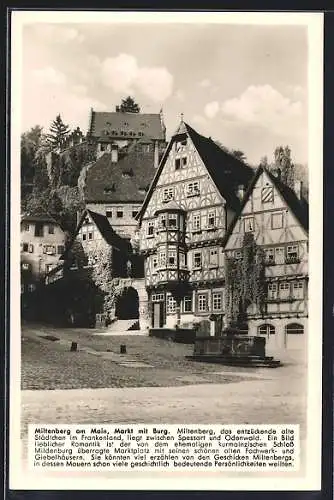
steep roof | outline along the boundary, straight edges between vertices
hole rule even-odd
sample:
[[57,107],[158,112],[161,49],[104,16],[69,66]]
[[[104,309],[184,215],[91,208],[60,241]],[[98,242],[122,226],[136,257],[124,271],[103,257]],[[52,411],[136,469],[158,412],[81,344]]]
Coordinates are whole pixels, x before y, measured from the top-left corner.
[[191,126],[182,121],[181,124],[170,141],[145,199],[141,210],[138,219],[141,218],[154,190],[167,158],[173,144],[177,136],[182,134],[187,133],[192,141],[206,168],[217,188],[224,198],[230,207],[236,210],[240,207],[240,201],[236,194],[237,186],[243,184],[247,187],[254,173],[253,169],[232,155],[228,153],[221,148],[210,138],[206,138],[195,131]]
[[106,216],[103,215],[88,209],[87,209],[86,213],[88,213],[98,229],[101,234],[103,238],[109,245],[119,248],[120,250],[124,250],[129,251],[131,247],[129,242],[119,236],[114,230],[110,224]]
[[104,153],[87,171],[84,193],[86,202],[129,202],[142,203],[146,193],[156,171],[154,167],[154,152],[152,146],[150,152],[145,152],[140,146],[140,141],[136,144],[132,144],[126,154],[116,163],[111,162],[111,153]]
[[260,165],[252,179],[243,198],[241,206],[231,223],[224,237],[223,246],[225,246],[245,206],[251,195],[259,177],[265,172],[268,176],[273,184],[279,192],[283,199],[305,231],[308,232],[308,204],[304,199],[300,200],[291,188],[286,185],[276,177],[267,169],[264,166]]
[[154,140],[165,140],[165,129],[159,113],[138,113],[116,112],[98,112],[92,110],[90,124],[89,135],[96,138],[101,137],[119,138],[123,139],[130,138],[139,138],[145,136]]

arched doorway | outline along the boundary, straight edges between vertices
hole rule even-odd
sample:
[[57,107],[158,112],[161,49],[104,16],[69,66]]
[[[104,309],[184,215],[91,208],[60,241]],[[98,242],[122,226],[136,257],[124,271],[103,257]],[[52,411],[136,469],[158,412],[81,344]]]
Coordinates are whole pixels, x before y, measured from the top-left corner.
[[115,313],[116,317],[120,320],[139,319],[139,298],[137,290],[132,287],[125,287],[116,299],[115,309]]

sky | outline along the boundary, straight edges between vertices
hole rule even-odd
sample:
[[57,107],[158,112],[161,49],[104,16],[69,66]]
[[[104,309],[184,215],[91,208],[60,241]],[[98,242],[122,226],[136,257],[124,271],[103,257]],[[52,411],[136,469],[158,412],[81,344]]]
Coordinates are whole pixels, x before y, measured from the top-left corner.
[[89,121],[90,107],[97,111],[113,111],[123,98],[131,94],[144,112],[158,113],[162,107],[168,139],[177,128],[183,112],[184,120],[200,133],[219,141],[228,148],[243,150],[250,164],[257,165],[265,154],[271,161],[275,147],[289,144],[295,163],[307,163],[307,73],[308,51],[306,27],[297,25],[197,24],[168,23],[154,24],[144,23],[130,24],[77,22],[73,23],[33,23],[24,25],[22,33],[22,132],[37,124],[47,128],[59,112],[64,121],[72,127],[79,126],[86,133]]

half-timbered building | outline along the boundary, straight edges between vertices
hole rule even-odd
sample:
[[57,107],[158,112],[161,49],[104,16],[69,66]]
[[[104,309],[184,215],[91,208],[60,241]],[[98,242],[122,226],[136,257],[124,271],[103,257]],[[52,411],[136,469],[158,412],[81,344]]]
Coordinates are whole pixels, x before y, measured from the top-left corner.
[[222,149],[210,138],[203,137],[182,120],[177,130],[171,139],[148,192],[139,215],[140,227],[140,248],[145,258],[145,276],[149,302],[149,313],[152,327],[173,326],[198,321],[209,317],[211,313],[222,313],[224,308],[224,257],[222,244],[228,228],[241,205],[241,199],[253,173],[252,169]]
[[301,196],[301,185],[297,182],[294,191],[281,181],[279,172],[275,175],[260,165],[245,195],[241,210],[232,223],[226,236],[225,251],[228,257],[241,258],[243,242],[245,233],[252,233],[256,244],[263,249],[265,261],[266,299],[265,310],[260,313],[259,309],[255,304],[251,304],[247,311],[249,334],[266,336],[268,348],[278,349],[298,347],[306,337],[308,309],[308,206]]

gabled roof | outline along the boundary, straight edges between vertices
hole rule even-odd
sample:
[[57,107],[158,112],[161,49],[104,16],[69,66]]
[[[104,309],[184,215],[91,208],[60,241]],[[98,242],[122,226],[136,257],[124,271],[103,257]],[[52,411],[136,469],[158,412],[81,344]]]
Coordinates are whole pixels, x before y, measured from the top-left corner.
[[[165,129],[160,114],[146,113],[109,112],[98,112],[92,110],[90,124],[89,135],[97,138],[101,137],[120,138],[124,139],[129,138],[139,138],[145,136],[155,140],[165,140]],[[130,136],[129,132],[133,133]],[[121,136],[121,130],[123,133]]]
[[115,202],[129,202],[142,203],[145,197],[147,191],[156,171],[154,167],[154,152],[152,147],[150,152],[146,152],[140,147],[141,141],[131,145],[124,157],[123,155],[116,164],[111,161],[111,153],[104,153],[87,171],[84,191],[84,195],[86,202],[102,202],[106,203]]
[[274,186],[279,192],[285,202],[305,231],[308,232],[308,204],[304,199],[300,200],[291,188],[286,185],[269,171],[264,166],[260,165],[250,183],[245,194],[240,208],[231,223],[224,237],[223,246],[225,246],[239,218],[242,214],[243,209],[248,201],[259,178],[263,173],[267,174]]
[[199,134],[189,125],[182,121],[175,134],[170,141],[145,199],[138,218],[140,220],[155,188],[173,143],[178,135],[187,133],[192,141],[206,168],[217,188],[226,201],[229,207],[235,210],[239,209],[240,205],[240,201],[236,194],[237,186],[243,184],[247,187],[254,173],[253,169],[218,146],[211,138],[207,138]]
[[40,213],[42,214],[31,215],[29,214],[21,216],[21,222],[39,222],[48,223],[52,224],[59,225],[59,222],[57,221],[51,216],[47,214],[44,214]]
[[[124,250],[129,251],[131,247],[129,242],[119,236],[114,230],[110,224],[106,216],[103,215],[88,209],[87,208],[86,213],[89,214],[103,238],[109,245],[119,248],[120,250]],[[86,215],[84,212],[83,221]]]

